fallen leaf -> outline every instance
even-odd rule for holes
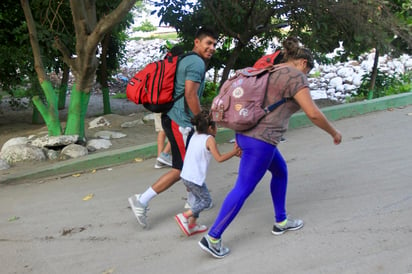
[[[8,221],[10,222],[15,221],[21,218],[17,216],[13,216],[9,218]]]
[[[109,274],[114,273],[114,268],[111,268],[106,270],[101,274]]]
[[[83,199],[83,201],[87,201],[93,198],[94,194],[93,193],[86,195]]]
[[[94,169],[90,172],[92,173],[96,173],[96,169]]]
[[[82,175],[78,173],[79,174],[74,174],[71,176],[76,177],[80,177]]]
[[[144,160],[141,158],[135,158],[134,161],[137,162],[141,162]]]

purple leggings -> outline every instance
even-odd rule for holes
[[[232,190],[229,192],[224,200],[218,215],[208,234],[214,238],[220,239],[222,234],[236,216],[249,196],[263,177],[268,169],[272,175],[270,186],[273,204],[275,211],[275,218],[276,222],[280,222],[286,219],[286,210],[285,206],[288,176],[287,167],[286,163],[276,146],[264,142],[251,137],[245,136],[240,134],[236,134],[236,140],[242,151],[237,180]]]

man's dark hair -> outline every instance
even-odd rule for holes
[[[203,39],[205,37],[212,37],[217,40],[218,39],[218,35],[215,30],[209,27],[201,27],[196,31],[195,38],[199,39]]]

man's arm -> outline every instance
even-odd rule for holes
[[[200,83],[194,82],[190,80],[186,80],[185,83],[185,99],[189,108],[192,112],[195,115],[199,114],[201,110],[199,97],[197,92],[200,86]]]

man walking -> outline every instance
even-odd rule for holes
[[[172,162],[172,168],[158,179],[154,184],[141,194],[136,194],[128,198],[131,208],[139,223],[143,228],[147,228],[147,209],[149,201],[179,181],[187,146],[194,131],[190,120],[195,115],[199,114],[201,110],[200,99],[203,93],[205,82],[206,62],[212,57],[216,49],[217,36],[215,32],[209,28],[203,27],[198,30],[195,36],[193,51],[195,54],[187,56],[180,61],[176,70],[175,83],[175,97],[184,92],[184,100],[177,100],[170,111],[162,115],[162,125],[170,143],[173,157]]]

